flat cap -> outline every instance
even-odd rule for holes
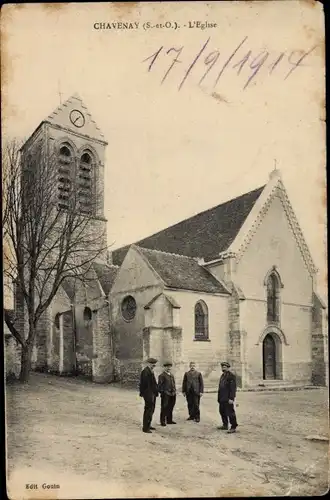
[[[227,366],[229,369],[230,365],[228,362],[224,361],[225,362],[221,362],[221,366]]]
[[[156,359],[151,357],[147,359],[146,362],[151,364],[155,364],[159,361]]]
[[[166,362],[162,365],[165,367],[169,366],[173,366],[171,362]]]

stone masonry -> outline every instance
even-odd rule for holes
[[[241,347],[240,315],[240,301],[239,296],[233,284],[231,286],[232,294],[229,298],[229,309],[228,316],[229,314],[228,351],[228,360],[230,363],[232,369],[236,376],[237,382],[238,387],[242,387],[242,370]]]

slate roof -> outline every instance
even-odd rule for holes
[[[226,251],[237,235],[251,210],[261,194],[265,186],[259,188],[200,213],[146,238],[135,243],[140,247],[164,251],[169,253],[202,258],[207,262],[217,258],[220,252]],[[126,255],[130,245],[129,245],[113,251],[112,256],[114,264],[121,265]]]
[[[102,287],[105,294],[109,293],[113,284],[119,268],[118,266],[99,263],[93,263],[93,266]]]
[[[64,290],[71,301],[73,301],[73,300],[75,296],[75,291],[74,284],[72,279],[66,278],[62,283],[61,285]]]
[[[168,287],[173,288],[211,293],[220,293],[230,295],[229,291],[207,270],[203,267],[193,258],[164,252],[156,250],[151,250],[139,247],[137,247],[142,254]]]
[[[85,289],[85,294],[90,300],[95,299],[101,297],[102,293],[99,283],[100,283],[100,280],[94,266],[94,262],[92,265],[82,265],[80,270],[83,275],[81,280],[77,277],[66,278],[62,283],[62,287],[68,296],[71,301],[73,301],[75,297],[78,289],[80,290],[79,297],[81,294],[81,288],[84,287]]]

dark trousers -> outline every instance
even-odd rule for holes
[[[173,411],[176,401],[176,395],[170,396],[166,394],[162,394],[161,397],[161,406],[160,419],[160,423],[163,424],[169,423],[173,421]]]
[[[145,407],[144,405],[143,424],[143,430],[149,430],[151,425],[153,415],[155,408],[156,400],[156,396],[147,396],[149,397],[144,397]]]
[[[200,419],[200,396],[193,391],[189,391],[186,395],[189,417],[193,419]]]
[[[230,422],[231,428],[236,428],[238,424],[237,423],[235,411],[234,404],[230,404],[227,402],[221,402],[223,403],[219,403],[219,412],[221,416],[223,424],[224,427],[228,427],[228,421]]]

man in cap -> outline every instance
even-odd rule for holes
[[[217,429],[228,430],[228,434],[229,433],[235,433],[238,425],[237,423],[234,405],[234,401],[236,396],[236,378],[234,374],[229,371],[230,365],[228,362],[222,362],[221,367],[223,372],[220,378],[218,392],[219,413],[220,413],[223,425]],[[228,420],[231,426],[229,431],[228,428]]]
[[[166,424],[177,424],[173,419],[173,411],[176,401],[176,388],[174,376],[171,372],[172,363],[166,361],[163,366],[164,366],[164,371],[159,375],[158,382],[158,389],[161,396],[161,405],[160,422],[162,426],[166,426]]]
[[[184,375],[182,386],[182,392],[185,397],[187,401],[188,409],[189,416],[187,420],[195,420],[195,422],[200,422],[200,398],[202,395],[204,390],[203,379],[202,374],[196,370],[196,366],[194,362],[190,362],[190,369]]]
[[[156,399],[158,395],[158,391],[157,382],[153,371],[157,361],[155,358],[148,358],[146,362],[147,363],[146,367],[142,371],[140,377],[140,382],[139,387],[140,393],[140,397],[143,397],[145,402],[143,418],[143,426],[142,430],[146,433],[152,433],[150,432],[156,428],[151,427],[152,418],[155,409]]]

